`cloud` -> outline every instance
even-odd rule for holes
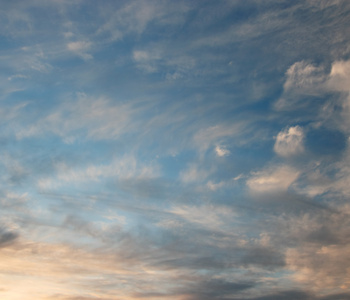
[[[298,92],[304,94],[310,93],[312,94],[316,93],[317,94],[321,91],[315,91],[315,89],[319,84],[323,82],[325,78],[324,75],[324,69],[321,67],[317,67],[304,61],[301,61],[294,64],[287,70],[286,75],[286,80],[283,87],[285,91],[294,90],[292,89],[298,88]]]
[[[297,289],[295,290],[290,290],[282,291],[275,293],[265,295],[252,298],[235,298],[238,300],[278,300],[282,299],[287,300],[292,300],[296,299],[301,300],[314,300],[318,299],[314,297],[311,293]]]
[[[170,299],[175,300],[248,299],[333,299],[348,297],[349,210],[344,204],[350,196],[349,109],[349,3],[345,1],[328,1],[282,2],[272,0],[247,2],[225,1],[219,5],[209,1],[106,1],[102,6],[93,1],[28,0],[3,3],[0,9],[0,29],[5,37],[2,58],[4,65],[1,80],[0,192],[1,222],[14,225],[0,226],[0,264],[1,276],[0,299]]]
[[[329,76],[329,78],[327,84],[329,88],[334,90],[337,91],[350,92],[349,82],[350,80],[350,60],[346,61],[337,61],[333,62]]]
[[[89,184],[97,183],[101,180],[115,178],[122,181],[129,180],[144,180],[158,177],[160,173],[159,167],[154,164],[148,165],[144,165],[136,160],[135,157],[129,155],[121,158],[116,158],[110,163],[103,165],[92,165],[81,168],[74,168],[63,163],[57,164],[56,167],[56,176],[50,177],[39,178],[37,183],[39,188],[44,190],[48,189],[57,188],[65,185],[91,183]]]
[[[198,147],[200,152],[204,152],[215,143],[219,142],[237,135],[241,134],[243,130],[245,124],[241,123],[238,123],[230,125],[224,125],[222,124],[209,127],[204,129],[200,129],[194,136],[194,144]]]
[[[84,132],[86,138],[90,138],[95,140],[114,139],[125,132],[126,128],[131,129],[133,124],[130,124],[131,116],[137,109],[128,104],[114,104],[108,99],[104,97],[97,98],[88,97],[84,94],[77,94],[77,100],[67,101],[57,107],[54,107],[46,116],[42,117],[37,121],[19,128],[16,133],[16,138],[21,139],[28,137],[44,135],[45,133],[56,134],[66,141],[71,142],[75,140],[76,136],[81,136]]]
[[[222,229],[221,227],[225,225],[225,223],[229,221],[233,221],[233,219],[237,214],[232,210],[227,207],[222,206],[222,207],[216,205],[188,206],[184,206],[176,206],[171,209],[170,212],[175,215],[180,217],[190,223],[210,229],[215,230],[221,231]]]
[[[324,90],[324,86],[326,81],[326,75],[323,66],[318,67],[305,61],[295,62],[287,71],[286,74],[286,79],[284,85],[284,90],[282,96],[275,104],[275,109],[280,110],[278,111],[301,109],[299,108],[307,107],[309,103],[306,99],[306,97],[319,97],[323,94]]]
[[[210,175],[211,171],[209,170],[204,169],[204,168],[197,164],[191,164],[187,169],[183,170],[180,174],[180,180],[185,183],[194,183],[203,181]]]
[[[27,209],[28,197],[27,193],[22,194],[18,194],[14,192],[10,191],[3,191],[3,193],[0,197],[0,206],[3,211],[14,211],[23,211],[26,213],[28,213]]]
[[[327,290],[331,291],[335,289],[342,289],[346,290],[350,288],[349,272],[345,266],[347,263],[350,247],[346,245],[339,245],[335,246],[329,245],[331,246],[314,247],[310,246],[301,247],[298,249],[288,249],[286,259],[289,268],[296,273],[291,276],[295,281],[302,285],[306,285],[308,289],[315,290]]]
[[[77,41],[75,42],[71,42],[67,44],[67,48],[71,51],[77,54],[83,58],[87,60],[93,58],[92,55],[87,53],[87,52],[91,47],[92,43],[88,41]]]
[[[257,284],[253,282],[231,282],[221,279],[217,279],[213,279],[204,281],[204,280],[198,283],[188,286],[188,290],[184,290],[183,293],[187,295],[186,299],[191,300],[197,300],[223,299],[227,298],[240,292],[254,287]]]
[[[216,146],[215,149],[216,155],[220,157],[227,156],[230,154],[230,151],[221,146]]]
[[[284,89],[281,98],[275,104],[275,109],[281,111],[299,111],[304,110],[306,115],[315,116],[311,119],[319,119],[319,122],[331,121],[344,130],[349,131],[349,126],[348,117],[350,113],[349,104],[350,103],[348,83],[350,79],[350,61],[340,60],[336,60],[332,62],[330,72],[327,73],[325,65],[316,66],[304,61],[297,62],[290,67],[286,73],[286,79],[284,85]],[[336,109],[337,104],[343,108],[339,114]],[[333,94],[333,98],[324,97],[328,94]],[[337,117],[342,119],[337,121]]]
[[[184,22],[184,16],[189,10],[189,5],[182,3],[173,4],[161,1],[150,2],[138,1],[132,1],[118,7],[113,6],[113,10],[108,4],[99,10],[99,12],[104,22],[97,30],[97,34],[102,35],[107,34],[110,41],[120,41],[124,36],[133,35],[140,35],[144,33],[148,26],[173,26]]]
[[[310,292],[311,299],[317,299],[322,295],[327,294],[331,294],[343,289],[345,292],[349,287],[349,270],[347,265],[349,246],[349,205],[340,205],[336,208],[334,202],[332,207],[316,208],[306,210],[304,209],[295,213],[290,212],[274,215],[269,215],[269,221],[265,220],[260,223],[263,229],[269,233],[267,246],[279,251],[285,258],[285,270],[289,270],[287,277],[291,280],[301,289]],[[278,232],[272,228],[279,228]]]
[[[281,165],[283,166],[275,167],[265,171],[261,171],[254,173],[252,177],[247,180],[247,185],[252,193],[266,193],[282,191],[286,191],[291,185],[299,176],[300,172],[291,167]]]
[[[160,52],[154,49],[151,50],[153,51],[135,50],[133,53],[133,58],[138,68],[148,73],[152,73],[157,72],[160,67],[162,57]]]
[[[28,76],[21,74],[17,74],[13,75],[9,77],[8,78],[9,81],[16,79],[24,79],[28,78]]]
[[[0,248],[6,247],[14,243],[19,236],[19,234],[9,230],[6,228],[2,226],[0,228]]]
[[[210,190],[215,191],[218,189],[223,188],[221,187],[225,186],[226,182],[222,181],[217,183],[211,182],[213,181],[208,181],[207,184],[207,186]]]
[[[278,155],[286,157],[292,156],[300,153],[304,151],[303,141],[304,137],[304,133],[303,129],[299,126],[294,126],[287,128],[278,133],[274,147],[274,150]]]
[[[187,53],[186,49],[179,49],[169,48],[169,44],[159,42],[140,50],[134,50],[132,56],[137,68],[147,73],[166,73],[165,78],[169,81],[181,79],[185,80],[196,76],[198,66],[197,59],[191,55]]]

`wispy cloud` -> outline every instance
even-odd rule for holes
[[[58,164],[56,167],[56,176],[52,178],[48,177],[38,179],[38,184],[39,188],[43,189],[58,188],[63,186],[61,185],[84,184],[90,181],[90,184],[94,183],[106,178],[114,178],[122,180],[133,179],[137,179],[154,178],[160,176],[159,167],[155,165],[142,165],[132,156],[127,156],[117,159],[105,165],[91,165],[81,169],[75,169],[63,163]]]
[[[287,166],[277,166],[279,167],[269,169],[269,170],[253,173],[253,176],[247,180],[247,184],[249,188],[252,192],[262,193],[271,192],[282,191],[286,191],[290,186],[299,176],[299,172],[291,167]]]
[[[85,41],[77,41],[75,42],[71,42],[67,44],[67,48],[71,51],[77,54],[83,58],[86,59],[91,59],[93,58],[92,55],[87,53],[91,46],[91,42]]]
[[[82,130],[85,131],[87,137],[94,139],[99,139],[114,138],[120,135],[130,123],[130,116],[135,110],[127,104],[115,105],[111,104],[109,100],[104,98],[93,99],[83,94],[78,94],[77,99],[73,99],[73,103],[69,102],[64,103],[48,114],[34,123],[26,126],[17,131],[16,135],[19,139],[32,136],[42,135],[46,133],[53,133],[64,138],[65,142],[74,141],[76,133]]]
[[[58,299],[62,300],[103,299],[164,299],[185,300],[228,299],[262,300],[285,299],[328,300],[349,298],[349,206],[350,154],[349,149],[350,3],[344,0],[291,2],[281,1],[187,1],[89,1],[30,0],[1,3],[0,12],[2,43],[0,82],[0,299]]]

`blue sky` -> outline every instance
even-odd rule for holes
[[[343,0],[267,1],[106,1],[27,0],[23,1],[1,1],[0,10],[1,67],[0,72],[0,298],[8,300],[20,299],[71,300],[126,300],[149,299],[191,300],[267,300],[284,299],[319,300],[350,299],[350,149],[350,2]]]

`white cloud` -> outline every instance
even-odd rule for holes
[[[321,67],[317,67],[304,61],[294,63],[287,71],[286,74],[287,78],[284,84],[284,89],[287,90],[298,88],[300,90],[301,89],[303,93],[307,93],[307,92],[312,94],[316,92],[314,89],[316,85],[324,80],[324,69]]]
[[[280,110],[294,110],[300,106],[304,105],[303,100],[304,96],[317,96],[321,95],[324,91],[324,86],[326,79],[323,66],[317,67],[304,61],[294,63],[287,71],[286,74],[286,80],[284,84],[284,91],[281,98],[275,103],[275,109]]]
[[[87,53],[87,52],[91,47],[91,42],[87,41],[77,41],[75,42],[71,42],[67,44],[67,48],[71,51],[77,54],[83,58],[86,59],[92,59],[92,55]]]
[[[220,230],[226,222],[232,221],[232,217],[236,217],[236,213],[227,207],[223,207],[211,205],[193,206],[189,206],[186,205],[182,206],[173,207],[170,212],[180,217],[188,222],[207,228],[215,230]]]
[[[180,173],[180,177],[181,181],[185,183],[189,183],[201,181],[205,180],[208,177],[210,173],[210,171],[204,169],[199,167],[197,164],[191,164],[188,168]]]
[[[243,174],[240,174],[232,179],[235,181],[239,180],[245,177]]]
[[[193,57],[187,54],[182,51],[174,51],[174,49],[168,49],[169,45],[165,43],[158,42],[141,50],[133,50],[132,57],[137,67],[138,68],[148,73],[158,72],[166,73],[165,77],[168,80],[175,80],[189,76],[193,76],[198,71],[196,67],[197,65],[196,58]]]
[[[84,94],[78,94],[78,100],[68,101],[57,107],[55,111],[34,123],[17,129],[16,137],[20,139],[25,137],[41,135],[50,132],[56,134],[69,143],[73,141],[78,131],[80,131],[79,135],[81,136],[81,131],[85,132],[87,137],[97,140],[106,139],[114,139],[119,136],[122,132],[125,132],[127,125],[129,130],[132,128],[131,119],[131,115],[137,110],[126,104],[114,104],[108,99],[101,97],[96,99],[88,97]]]
[[[216,155],[220,157],[226,156],[230,154],[230,151],[221,146],[216,146],[215,149]]]
[[[300,153],[304,151],[303,143],[304,135],[303,129],[299,126],[293,126],[295,127],[290,127],[285,129],[278,133],[274,147],[274,150],[278,155],[286,157],[294,155]]]
[[[134,60],[139,61],[141,61],[148,60],[150,57],[149,53],[145,51],[140,51],[135,50],[133,53],[133,56]]]
[[[275,109],[280,110],[293,110],[300,109],[306,96],[321,96],[328,92],[340,92],[346,95],[342,99],[342,105],[345,110],[347,110],[350,102],[349,98],[350,88],[350,61],[339,60],[332,63],[331,71],[328,75],[324,66],[318,66],[302,61],[294,63],[286,72],[286,80],[284,84],[284,90],[282,96],[275,104]]]
[[[253,176],[247,180],[247,185],[252,192],[257,193],[266,193],[271,192],[286,191],[290,186],[299,176],[299,172],[293,168],[286,166],[279,166],[281,167],[274,168],[269,170],[253,173]]]
[[[105,23],[97,30],[97,34],[107,34],[110,40],[114,41],[122,39],[125,35],[136,34],[140,35],[146,30],[149,23],[157,23],[161,26],[172,25],[176,25],[184,22],[184,15],[189,9],[187,4],[179,3],[174,4],[170,2],[156,1],[152,2],[138,1],[129,1],[123,6],[117,9],[112,9],[107,5],[101,10],[103,18],[105,19]]]
[[[350,132],[350,60],[346,61],[335,61],[332,65],[331,71],[327,83],[327,88],[331,91],[339,92],[341,94],[340,99],[340,104],[342,107],[341,117],[340,120],[335,120],[338,124],[341,129],[347,132]]]
[[[205,36],[193,41],[193,45],[197,47],[210,46],[214,47],[223,46],[232,43],[232,41],[238,42],[239,41],[244,41],[258,37],[269,33],[277,28],[280,28],[285,25],[286,21],[286,16],[281,14],[277,11],[272,11],[274,12],[269,12],[260,14],[255,18],[251,18],[249,22],[239,23],[234,24],[224,31],[217,33],[209,35],[209,34]],[[220,14],[224,15],[229,12],[233,8],[227,7],[223,4],[221,8],[222,10]],[[236,5],[230,1],[225,5]]]
[[[226,138],[231,137],[237,134],[241,133],[243,125],[239,123],[237,123],[230,126],[220,125],[213,126],[203,129],[199,130],[194,136],[194,141],[195,145],[199,148],[199,151],[203,153],[210,147],[214,144],[221,141]]]
[[[217,183],[211,182],[213,181],[208,181],[207,186],[210,190],[215,191],[218,189],[222,188],[225,184],[225,182],[223,181]]]
[[[67,165],[68,164],[61,163],[56,166],[56,176],[50,177],[40,178],[37,183],[40,189],[49,189],[59,187],[68,184],[79,184],[88,182],[92,183],[97,182],[106,178],[129,179],[140,179],[153,178],[158,177],[160,173],[158,165],[154,164],[147,165],[143,164],[136,160],[136,158],[132,156],[125,156],[118,159],[114,159],[111,163],[103,165],[92,165],[82,168],[74,168]]]
[[[69,31],[67,32],[66,32],[63,34],[65,38],[72,38],[74,35],[75,34]]]
[[[133,51],[133,58],[138,68],[148,73],[152,73],[157,71],[159,66],[158,66],[160,58],[161,58],[161,54],[158,49],[152,49],[152,51],[137,50]]]
[[[337,61],[333,62],[326,86],[329,90],[341,92],[350,92],[350,60],[346,61]]]
[[[24,79],[28,78],[28,76],[21,74],[15,74],[17,75],[13,75],[9,77],[8,78],[9,82],[10,81],[14,79]]]

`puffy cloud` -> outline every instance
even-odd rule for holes
[[[299,126],[293,126],[295,127],[290,127],[285,129],[278,133],[274,147],[275,152],[280,155],[286,157],[294,155],[303,152],[304,148],[303,145],[304,133],[303,129]]]
[[[329,88],[338,91],[350,92],[350,60],[346,61],[335,61],[332,65],[331,71],[329,75],[329,78],[327,84]]]
[[[280,110],[294,111],[302,109],[310,114],[320,114],[319,117],[336,118],[335,111],[331,110],[331,112],[326,114],[327,109],[334,106],[334,99],[331,101],[322,99],[326,94],[335,93],[341,93],[342,95],[337,97],[337,104],[341,106],[344,119],[348,120],[350,99],[349,94],[350,90],[349,86],[350,78],[350,60],[337,60],[332,63],[330,72],[328,74],[324,65],[316,66],[313,64],[302,61],[294,63],[286,72],[286,79],[284,85],[284,89],[281,98],[275,104],[275,109]],[[317,97],[319,101],[309,101],[311,97]]]

